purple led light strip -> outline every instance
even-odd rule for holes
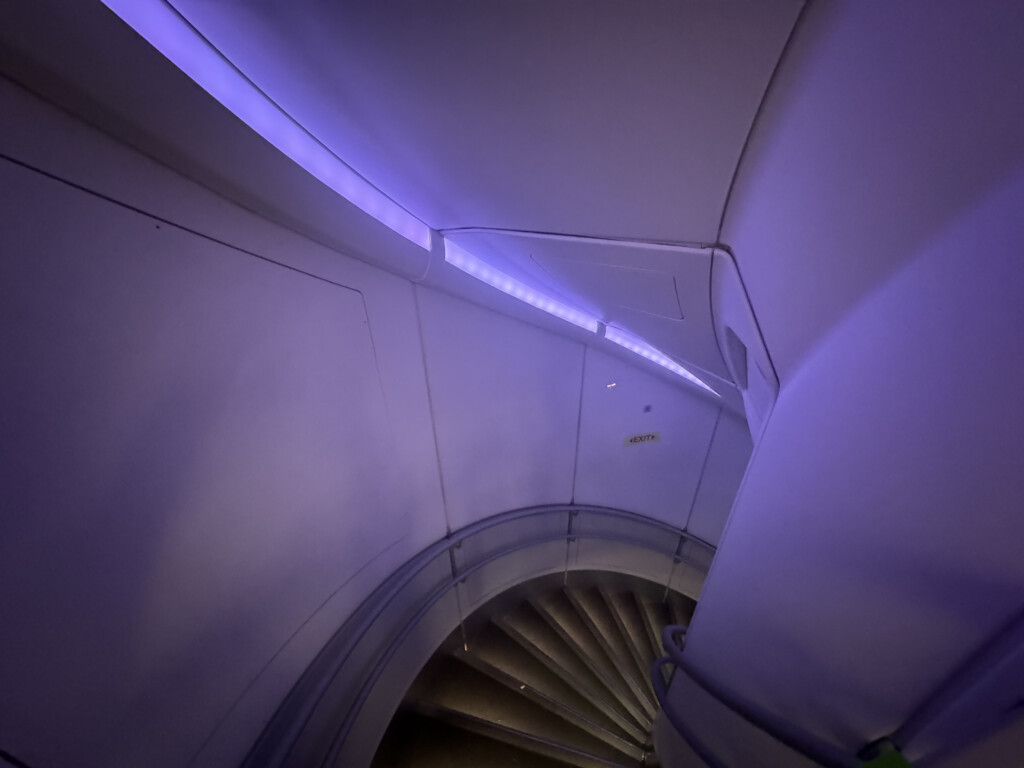
[[[444,241],[446,262],[497,289],[539,309],[596,334],[600,323],[595,317],[569,306],[531,288],[517,280],[492,267],[471,253],[445,238]]]
[[[542,310],[594,333],[599,331],[601,325],[596,317],[570,307],[526,286],[519,281],[494,268],[475,255],[445,238],[445,262],[503,292]],[[703,381],[677,362],[639,338],[613,326],[606,326],[604,333],[605,338],[683,378],[715,396],[721,396]]]
[[[295,163],[357,207],[397,233],[428,251],[431,247],[431,229],[356,173],[274,103],[205,40],[172,8],[160,0],[103,0],[103,3],[208,93]]]
[[[703,381],[673,359],[653,347],[641,339],[613,326],[608,326],[605,330],[605,338],[678,375],[717,397],[721,396]]]

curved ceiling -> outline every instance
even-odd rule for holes
[[[176,25],[208,61],[211,47],[237,69],[235,85],[209,88],[222,73],[184,70],[219,100],[245,79],[347,165],[419,220],[449,237],[465,229],[503,231],[512,270],[529,272],[580,307],[589,307],[660,351],[721,379],[717,392],[733,389],[714,336],[710,295],[711,249],[682,256],[655,272],[644,271],[645,243],[705,246],[716,242],[734,175],[763,98],[804,2],[795,0],[760,3],[672,3],[496,2],[485,6],[455,0],[322,3],[318,0],[157,0],[124,5],[106,0],[108,7],[144,21],[143,27]],[[329,246],[394,272],[495,307],[495,291],[467,292],[440,262],[440,249],[425,253],[349,202],[289,160],[289,149],[253,125],[256,136],[226,110],[220,108],[125,29],[87,3],[72,16],[54,0],[18,11],[1,35],[31,66],[15,61],[23,79],[73,105],[104,129],[236,202]],[[532,233],[593,238],[593,253],[583,258],[604,266],[541,262]],[[621,259],[606,264],[609,246],[622,239]],[[256,93],[257,111],[275,108]],[[154,42],[178,66],[174,51]],[[42,65],[35,59],[41,49],[50,52]]]
[[[363,176],[433,228],[485,227],[669,242],[714,243],[733,174],[762,97],[803,2],[796,0],[750,3],[675,2],[671,3],[513,2],[319,2],[173,0],[172,5],[227,58],[288,113]]]

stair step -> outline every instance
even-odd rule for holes
[[[419,688],[410,704],[417,712],[524,749],[583,768],[602,768],[606,766],[637,766],[639,761],[630,759],[604,742],[565,721],[555,718],[529,700],[454,658],[439,659],[430,684]]]
[[[595,572],[574,572],[568,585],[563,578],[543,578],[510,590],[467,618],[462,630],[453,631],[413,683],[377,751],[372,768],[652,768],[658,765],[652,744],[652,722],[658,710],[648,672],[653,659],[662,655],[661,632],[666,624],[690,622],[695,602],[651,582]]]
[[[432,716],[441,721],[446,722],[461,729],[481,735],[548,759],[557,761],[560,766],[575,766],[575,768],[645,768],[649,763],[615,759],[609,760],[578,750],[559,741],[551,741],[539,736],[485,720],[481,718],[449,710],[437,709]]]
[[[643,759],[644,748],[630,740],[629,735],[575,689],[553,673],[518,643],[496,627],[491,626],[483,629],[471,642],[469,651],[455,650],[455,657],[530,700],[537,705],[580,728],[634,759]]]
[[[646,730],[650,730],[654,713],[648,713],[640,702],[640,698],[626,685],[614,663],[607,655],[598,639],[565,594],[559,591],[547,594],[530,602],[535,609],[570,647],[583,659],[606,688],[613,693],[624,709]]]
[[[643,619],[643,626],[646,631],[652,652],[655,658],[661,657],[664,653],[662,646],[661,632],[663,627],[672,623],[671,615],[667,603],[649,596],[645,596],[638,599],[638,603]]]
[[[370,768],[566,768],[565,762],[543,756],[417,713],[403,710],[393,719],[372,764]]]
[[[641,609],[633,592],[625,590],[615,590],[600,586],[599,590],[622,636],[627,639],[627,645],[634,662],[642,672],[642,678],[650,696],[654,698],[654,690],[650,678],[651,666],[656,658],[652,652],[648,635],[643,625],[644,620],[642,616]]]
[[[604,598],[596,587],[566,589],[565,593],[600,645],[605,654],[615,667],[620,677],[643,708],[649,719],[653,720],[657,713],[658,709],[653,695],[644,681],[646,677],[642,669],[636,662],[630,648],[630,642],[622,632]]]
[[[511,614],[493,619],[496,625],[520,644],[552,672],[583,695],[636,742],[643,743],[647,740],[648,730],[638,724],[603,685],[583,661],[537,613],[527,605]]]

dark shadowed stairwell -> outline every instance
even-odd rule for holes
[[[661,628],[669,624],[688,624],[696,602],[662,586],[637,578],[602,572],[574,572],[535,579],[505,593],[480,608],[444,642],[412,684],[379,747],[372,768],[510,768],[515,766],[599,768],[657,766],[651,735],[657,704],[647,673],[659,652]]]

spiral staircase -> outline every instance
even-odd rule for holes
[[[450,635],[415,679],[377,750],[372,768],[511,768],[515,766],[598,768],[629,768],[658,765],[652,746],[652,727],[658,708],[648,673],[658,653],[662,626],[688,623],[696,603],[690,599],[646,580],[601,572],[574,572],[530,581],[488,602]]]

